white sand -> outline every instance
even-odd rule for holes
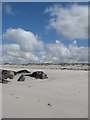
[[[88,118],[88,72],[86,71],[69,70],[49,69],[38,69],[43,71],[47,74],[49,78],[45,80],[37,80],[33,78],[29,77],[26,77],[25,82],[17,82],[17,80],[20,75],[16,75],[13,80],[10,80],[11,82],[7,84],[3,84],[3,117],[8,118]],[[36,70],[38,70],[36,69],[29,69],[29,66],[28,69],[32,72]],[[14,70],[18,70],[18,66],[17,68],[13,68],[13,69]],[[8,67],[7,69],[12,69],[12,68]],[[48,103],[52,105],[50,107],[48,104]],[[27,68],[22,68],[25,69]]]
[[[2,84],[0,84],[0,120],[2,117]]]

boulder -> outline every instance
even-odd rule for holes
[[[15,73],[16,76],[16,74],[25,73],[30,73],[30,71],[26,70],[21,70],[13,73]]]
[[[9,79],[13,79],[14,77],[14,72],[12,71],[6,70],[2,70],[2,80],[9,78]]]
[[[33,72],[31,75],[31,77],[33,77],[37,79],[47,79],[48,78],[46,74],[42,71],[35,71],[37,72]]]
[[[10,71],[9,76],[10,79],[13,79],[14,77],[14,72],[12,71]]]
[[[25,76],[23,75],[21,75],[17,81],[21,82],[24,81],[25,81]]]

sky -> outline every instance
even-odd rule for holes
[[[72,3],[66,2],[67,3],[60,2],[62,3],[51,2],[53,3],[46,2],[42,3],[42,2],[29,3],[31,2],[25,3],[27,2],[15,2],[11,3],[10,2],[6,3],[3,3],[2,10],[2,32],[3,36],[2,45],[2,59],[4,63],[17,63],[21,64],[34,63],[50,63],[71,62],[87,62],[88,60],[88,3]]]

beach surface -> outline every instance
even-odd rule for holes
[[[8,84],[3,84],[2,87],[2,114],[3,118],[88,118],[88,71],[82,70],[70,70],[64,69],[62,70],[57,67],[48,67],[46,68],[42,66],[41,67],[31,66],[22,66],[16,65],[18,66],[13,66],[7,65],[9,66],[3,66],[3,69],[12,70],[18,71],[19,70],[25,69],[30,71],[31,73],[35,71],[42,71],[46,73],[48,77],[48,79],[42,79],[44,80],[37,79],[27,76],[25,76],[25,81],[23,82],[18,82],[17,80],[21,74],[15,76],[14,79],[6,79],[12,82],[8,82]],[[1,82],[0,84],[1,86]]]

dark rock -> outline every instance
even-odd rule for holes
[[[23,75],[21,75],[17,81],[21,82],[24,81],[25,81],[25,76]]]
[[[18,73],[16,71],[12,71],[14,72],[14,76],[15,75]]]
[[[2,80],[9,78],[9,79],[13,79],[14,77],[14,72],[12,71],[6,70],[2,70]]]
[[[13,73],[15,73],[16,76],[16,74],[25,73],[30,73],[30,71],[26,70],[21,70]]]
[[[48,105],[48,106],[52,106],[49,102]]]
[[[4,80],[8,78],[11,77],[10,74],[10,72],[6,70],[0,70],[0,83],[6,84],[11,81],[6,80]]]
[[[40,71],[35,71],[37,72],[33,72],[31,75],[31,77],[35,77],[37,79],[44,79],[48,78],[46,74],[44,72]]]

